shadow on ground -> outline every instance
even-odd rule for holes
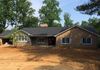
[[[35,69],[38,70],[66,70],[66,67],[69,70],[75,70],[73,67],[75,67],[75,63],[80,63],[83,65],[79,66],[83,68],[78,70],[100,70],[100,55],[99,57],[100,53],[99,50],[100,52],[100,50],[94,49],[96,50],[92,50],[88,49],[89,50],[83,49],[76,49],[62,48],[46,48],[36,47],[38,48],[34,47],[36,48],[23,48],[19,50],[27,54],[28,56],[27,61],[44,61],[40,58],[50,55],[56,55],[62,58],[58,64],[57,66],[51,66],[49,65],[45,66],[41,66]],[[67,67],[68,64],[70,67],[70,69],[69,69]],[[64,65],[65,68],[63,69],[59,69],[62,68],[63,68]]]
[[[99,68],[95,67],[88,66],[86,67],[81,67],[80,69],[76,67],[76,68],[64,66],[63,65],[53,66],[49,66],[51,65],[47,66],[41,66],[34,69],[37,70],[100,70]]]

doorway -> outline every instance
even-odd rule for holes
[[[12,45],[13,43],[11,39],[9,38],[4,38],[3,40],[2,38],[2,43],[5,44],[7,43],[8,44]]]
[[[48,45],[51,45],[55,46],[56,44],[56,38],[54,37],[49,37],[48,40]]]

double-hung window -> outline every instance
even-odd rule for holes
[[[70,38],[62,38],[62,44],[70,44],[71,41]]]
[[[16,36],[16,40],[19,42],[27,42],[28,39],[27,36],[23,35],[18,35],[20,36]]]
[[[92,43],[92,38],[83,38],[82,40],[82,44],[87,45],[91,45]]]

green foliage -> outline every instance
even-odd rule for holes
[[[56,27],[62,27],[62,25],[60,23],[56,22],[54,22],[53,26]]]
[[[65,23],[64,21],[64,26],[69,27],[73,26],[73,20],[71,20],[70,15],[67,13],[65,13],[64,15],[64,19]]]
[[[77,5],[77,9],[79,12],[80,10],[82,14],[83,13],[91,15],[95,14],[100,15],[100,0],[89,0],[89,2],[85,4],[78,6]]]
[[[14,12],[15,16],[14,14],[15,18],[16,19],[14,19],[16,23],[14,24],[21,28],[24,27],[32,27],[37,26],[38,22],[38,18],[34,17],[33,15],[35,11],[31,6],[31,3],[27,0],[15,0],[14,3],[15,14]]]
[[[81,23],[78,22],[74,23],[73,27],[74,26],[80,26],[80,24]]]
[[[1,34],[4,30],[4,27],[0,24],[0,32]]]
[[[12,14],[12,7],[14,7],[12,6],[12,0],[0,0],[0,32],[1,32],[5,29],[10,25],[10,23],[12,23],[13,20],[12,20],[12,16],[14,15]],[[11,22],[9,23],[9,22]]]
[[[13,29],[12,28],[12,33],[9,35],[7,36],[12,40],[13,44],[15,44],[17,40],[16,39],[16,35],[19,34],[20,34],[20,32],[18,28],[17,27]]]
[[[82,21],[81,25],[82,27],[86,27],[90,25],[89,24],[87,21]]]
[[[31,6],[31,3],[27,0],[0,0],[0,32],[7,28],[9,25],[19,27],[28,27],[26,26],[31,27],[37,26],[38,22],[38,18],[33,16],[33,15],[35,11]]]
[[[40,22],[43,23],[47,23],[49,27],[51,27],[55,26],[54,20],[55,22],[55,20],[59,22],[60,22],[60,17],[59,16],[61,12],[61,9],[59,7],[59,2],[56,0],[44,0],[43,3],[43,5],[39,11],[40,15],[39,14],[40,18]],[[58,26],[58,25],[57,24],[57,26]]]
[[[89,18],[88,21],[83,21],[81,25],[81,26],[86,27],[86,26],[90,26],[94,27],[97,31],[99,34],[100,32],[100,19],[98,18],[92,17],[94,18]]]
[[[92,26],[96,29],[99,34],[100,32],[100,19],[96,18],[93,18],[88,20],[91,26]]]
[[[38,25],[38,20],[39,22],[38,18],[34,17],[26,17],[25,22],[22,24],[24,25],[18,26],[20,29],[26,27],[37,27]]]

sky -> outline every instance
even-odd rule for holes
[[[98,17],[96,16],[90,16],[85,14],[81,14],[80,12],[75,10],[76,6],[81,5],[79,4],[87,3],[87,0],[58,0],[60,4],[61,5],[59,5],[62,10],[62,12],[60,16],[61,20],[61,24],[63,25],[64,21],[63,17],[65,12],[66,14],[66,12],[70,14],[71,18],[74,22],[74,23],[79,22],[81,23],[82,20],[89,20],[87,19],[94,17]],[[41,7],[43,4],[42,5],[43,0],[29,0],[32,4],[32,8],[34,8],[36,10],[34,15],[38,17],[39,17],[39,13],[38,12]],[[11,25],[10,27],[9,25],[8,29],[12,29]],[[98,18],[100,18],[99,16]]]
[[[80,12],[75,10],[76,6],[78,6],[79,5],[87,2],[87,0],[58,0],[60,4],[60,8],[62,9],[62,12],[60,16],[61,18],[61,23],[63,24],[64,23],[63,16],[65,12],[66,14],[66,12],[70,14],[71,18],[74,22],[74,23],[79,22],[81,22],[83,20],[87,20],[92,17],[98,17],[96,16],[90,16],[85,14],[81,14]],[[32,1],[32,7],[36,10],[35,15],[35,16],[39,16],[39,13],[38,12],[42,5],[43,0],[30,0],[31,3]],[[99,16],[98,18],[100,18]]]

